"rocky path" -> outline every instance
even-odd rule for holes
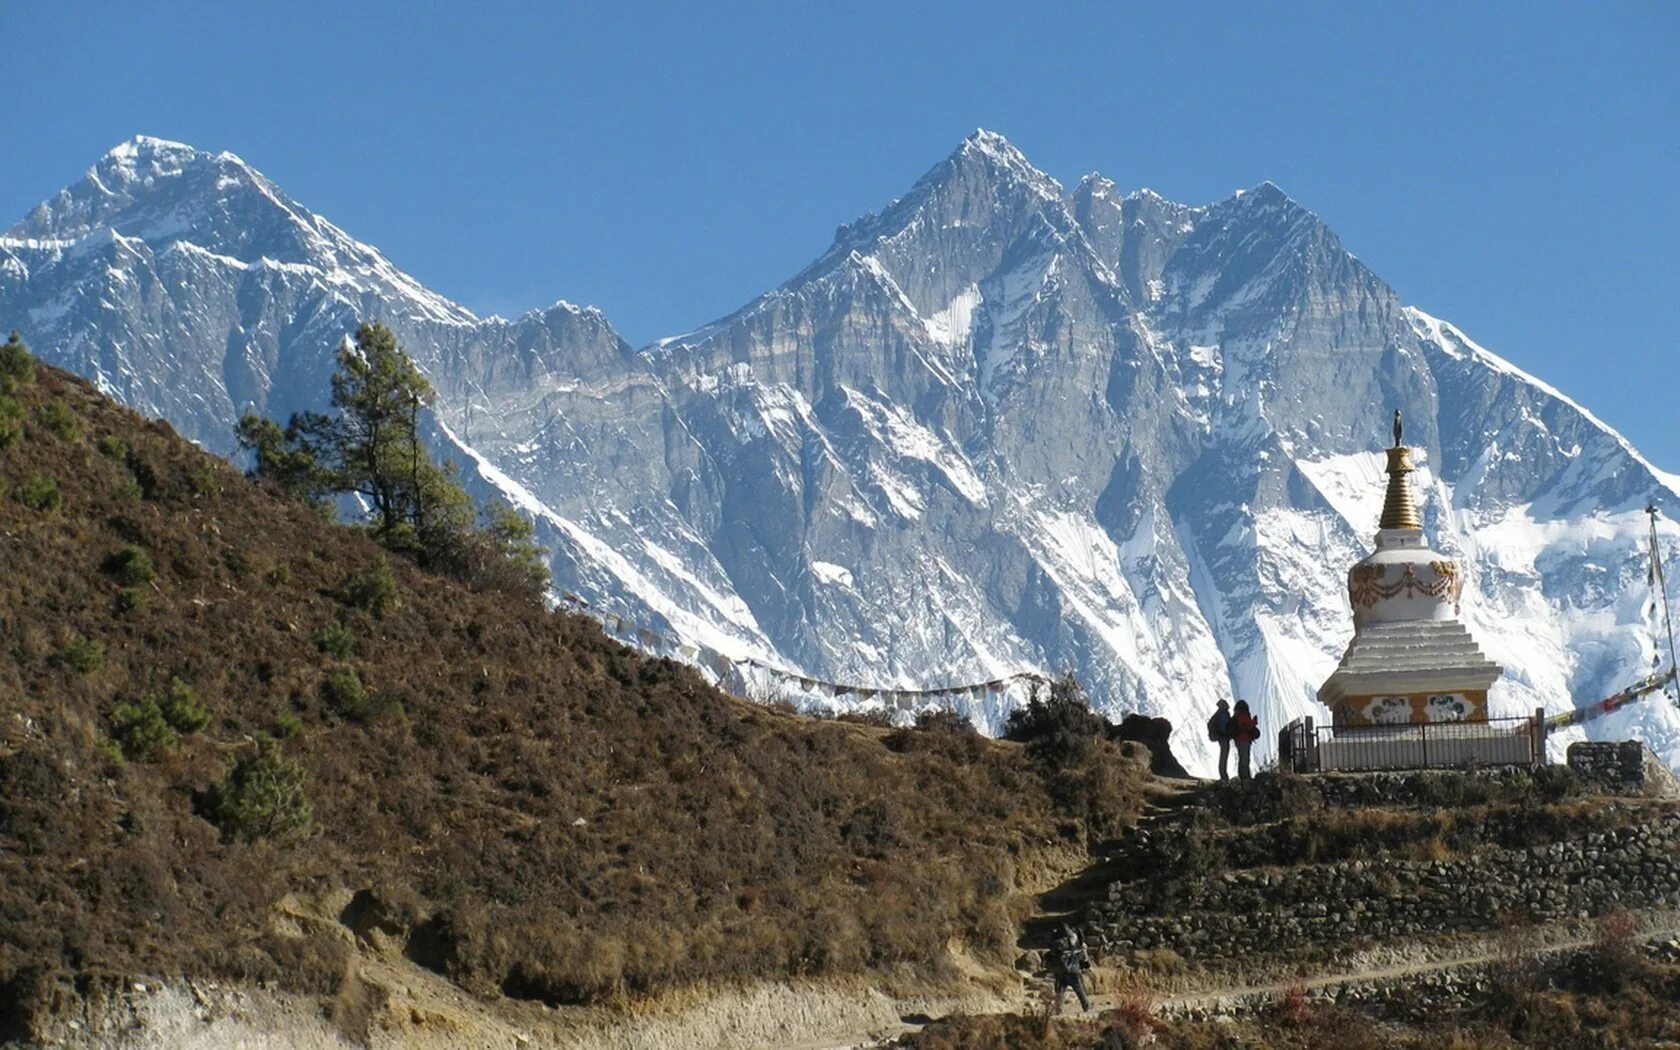
[[[1420,950],[1408,958],[1404,953],[1390,953],[1390,962],[1375,958],[1311,975],[1220,982],[1183,988],[1153,997],[1153,1009],[1158,1016],[1210,1015],[1262,1008],[1291,994],[1304,991],[1308,996],[1376,989],[1395,981],[1462,975],[1466,981],[1475,980],[1477,970],[1510,958],[1510,947],[1487,937],[1467,941],[1453,949]],[[862,1050],[884,1046],[888,1041],[921,1029],[931,1018],[904,1018],[896,1025],[838,1034],[778,1050]],[[1595,939],[1590,930],[1574,926],[1537,930],[1540,940],[1530,949],[1540,957],[1589,947]],[[1644,941],[1669,941],[1680,945],[1680,914],[1648,915],[1639,936]],[[1092,995],[1092,1009],[1083,1015],[1075,1008],[1061,1014],[1062,1021],[1094,1017],[1124,1005],[1124,995],[1112,991]],[[1021,1010],[1037,1009],[1037,1003],[1022,1002]]]
[[[1024,923],[1018,945],[1024,952],[1041,951],[1048,947],[1058,927],[1064,922],[1079,924],[1087,904],[1106,895],[1110,884],[1127,878],[1130,856],[1125,845],[1127,838],[1140,830],[1153,831],[1177,821],[1197,799],[1197,781],[1158,780],[1151,784],[1149,799],[1135,827],[1122,836],[1100,844],[1097,848],[1095,861],[1075,877],[1040,896],[1034,912]]]

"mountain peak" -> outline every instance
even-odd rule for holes
[[[984,128],[980,128],[966,137],[944,164],[932,170],[924,180],[936,178],[948,167],[957,171],[968,170],[977,162],[996,178],[1020,182],[1041,196],[1059,198],[1062,194],[1062,187],[1054,178],[1034,167],[1025,155],[1002,134]]]
[[[261,178],[243,160],[229,152],[212,153],[198,149],[190,144],[141,134],[136,135],[112,148],[89,170],[88,175],[101,188],[111,192],[114,184],[135,184],[150,185],[153,179],[178,177],[190,169],[205,165],[234,168],[255,178]]]
[[[1243,207],[1276,207],[1288,210],[1308,211],[1305,207],[1295,200],[1271,180],[1265,180],[1252,187],[1236,191],[1231,199],[1241,202]]]
[[[190,234],[195,241],[205,240],[234,211],[244,225],[262,225],[255,212],[275,213],[268,221],[303,222],[300,209],[290,203],[275,185],[232,153],[211,153],[180,142],[139,134],[108,150],[78,181],[36,207],[8,233],[16,237],[76,241],[106,226],[127,236],[168,242]],[[202,246],[228,254],[239,255],[213,242]],[[238,223],[227,232],[233,240],[241,240]],[[235,207],[236,198],[250,202],[242,209]]]

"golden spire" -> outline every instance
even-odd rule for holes
[[[1389,479],[1379,529],[1419,530],[1423,527],[1412,496],[1408,476],[1414,469],[1411,460],[1411,449],[1401,444],[1403,433],[1401,413],[1396,410],[1393,428],[1395,445],[1387,450]]]

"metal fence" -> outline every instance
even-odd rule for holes
[[[1381,726],[1315,726],[1312,718],[1296,719],[1279,733],[1279,767],[1297,772],[1312,772],[1538,765],[1545,760],[1545,731],[1542,718],[1536,717],[1491,719],[1479,722],[1430,723]]]

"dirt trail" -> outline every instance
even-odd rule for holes
[[[1299,988],[1309,992],[1333,988],[1379,984],[1393,980],[1488,965],[1510,955],[1509,945],[1502,946],[1492,937],[1480,937],[1455,949],[1417,949],[1409,959],[1402,950],[1389,951],[1388,956],[1402,956],[1398,961],[1359,963],[1311,975],[1228,981],[1205,986],[1184,988],[1152,997],[1157,1013],[1171,1014],[1189,1010],[1231,1010],[1273,1001]],[[830,1038],[800,1043],[782,1050],[854,1050],[877,1047],[887,1040],[919,1030],[926,1022],[912,1023],[902,1020],[891,1030],[838,1032]],[[1547,955],[1585,948],[1595,941],[1592,932],[1573,925],[1533,930],[1541,939],[1530,947],[1535,954]],[[1680,915],[1664,913],[1642,928],[1638,936],[1645,940],[1680,939]],[[1122,995],[1107,992],[1091,996],[1092,1010],[1082,1015],[1076,1010],[1065,1012],[1060,1019],[1094,1018],[1102,1012],[1122,1006]],[[1023,1010],[1035,1007],[1024,999],[1014,1009]]]

